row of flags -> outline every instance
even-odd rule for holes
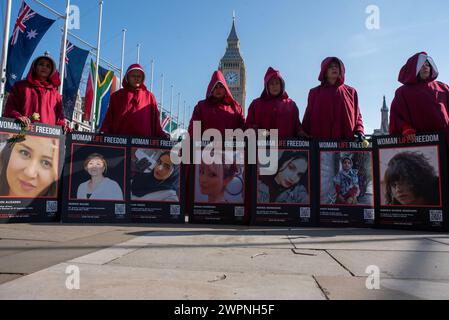
[[[23,0],[19,12],[18,17],[15,23],[9,44],[6,73],[6,92],[10,91],[15,82],[20,80],[24,77],[25,69],[39,43],[50,28],[57,21],[41,16],[36,12]],[[65,61],[66,65],[65,72],[63,76],[63,96],[64,114],[67,119],[72,119],[76,101],[82,78],[86,64],[90,51],[82,49],[67,41],[66,46],[67,51]],[[108,107],[111,95],[117,90],[118,81],[116,76],[113,71],[99,66],[98,74],[95,116],[96,121],[95,127],[100,128],[103,121]],[[89,73],[85,96],[83,121],[91,121],[91,115],[93,107],[94,87],[94,78],[96,66],[92,58],[89,65]],[[171,133],[178,128],[178,124],[172,120],[170,122],[170,116],[167,112],[163,111],[163,117],[162,128],[166,131]]]
[[[107,109],[109,105],[110,97],[117,89],[117,77],[115,76],[113,71],[104,68],[100,66],[98,72],[97,95],[96,94],[97,100],[95,114],[96,123],[96,127],[100,127],[103,121],[106,114]],[[86,89],[85,104],[85,110],[83,120],[90,121],[90,117],[93,103],[94,95],[94,77],[96,66],[93,60],[91,60],[90,65],[90,69],[88,81]]]

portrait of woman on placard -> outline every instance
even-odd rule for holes
[[[203,201],[209,203],[243,203],[243,192],[244,186],[243,173],[244,175],[243,165],[236,164],[235,154],[231,156],[225,152],[222,158],[222,164],[207,164],[203,163],[197,167],[197,183],[196,202],[203,202],[202,198],[207,200]],[[226,164],[232,162],[232,164]],[[231,157],[233,158],[231,162]]]
[[[180,170],[179,165],[174,165],[171,160],[169,151],[164,152],[157,151],[152,153],[152,157],[145,155],[141,158],[136,160],[135,167],[138,172],[132,179],[131,188],[131,199],[137,201],[152,201],[175,202],[179,201],[179,184]],[[135,154],[142,153],[139,149]]]
[[[77,199],[82,200],[109,200],[124,201],[123,192],[119,184],[115,181],[107,177],[106,176],[108,168],[108,164],[103,155],[94,152],[85,159],[83,168],[90,176],[89,180],[79,185],[77,192]]]
[[[278,166],[278,170],[275,175],[267,176],[259,176],[258,189],[258,203],[285,203],[310,204],[308,188],[308,155],[304,152],[283,151],[280,155]]]
[[[389,162],[384,177],[385,190],[384,201],[386,205],[399,206],[423,206],[427,205],[431,206],[440,205],[439,179],[434,168],[430,163],[428,158],[422,153],[418,152],[402,152],[394,156]]]
[[[0,154],[0,197],[5,197],[22,198],[57,197],[57,189],[59,158],[59,141],[55,139],[27,135],[21,139],[9,142],[3,143],[3,148]]]

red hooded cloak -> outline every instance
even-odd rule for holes
[[[357,90],[345,84],[345,67],[342,61],[335,57],[328,57],[322,63],[319,78],[321,85],[311,90],[309,94],[308,104],[303,121],[303,128],[306,133],[314,138],[323,139],[354,139],[354,132],[359,132],[364,133],[363,123],[358,102]],[[340,77],[334,85],[328,84],[326,80],[326,74],[330,64],[334,61],[338,63],[340,68]]]

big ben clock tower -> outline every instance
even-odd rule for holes
[[[233,18],[232,28],[229,36],[227,40],[228,45],[225,54],[221,60],[219,65],[219,69],[224,75],[227,83],[235,100],[241,105],[244,112],[245,112],[246,84],[246,70],[243,58],[240,52],[240,41],[237,35],[235,25],[235,14]]]

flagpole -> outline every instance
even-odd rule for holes
[[[5,15],[5,21],[3,39],[2,57],[1,68],[1,76],[0,80],[1,84],[0,93],[0,117],[3,113],[3,105],[5,93],[6,76],[7,60],[8,53],[9,37],[10,28],[11,12],[11,4],[12,0],[7,0],[7,3]]]
[[[81,38],[70,32],[68,32],[68,35],[76,39],[90,48],[91,48],[91,53],[96,56],[96,52],[97,48],[91,44]],[[101,57],[100,56],[100,61],[104,63],[109,67],[114,70],[118,72],[120,72],[120,67],[117,67],[107,60]]]
[[[162,74],[161,77],[161,100],[160,98],[161,110],[160,115],[161,119],[160,121],[162,124],[163,116],[162,118],[163,110],[164,93],[164,74]]]
[[[169,115],[169,131],[170,135],[172,131],[172,115],[173,99],[173,93],[174,87],[175,86],[171,85],[171,96],[170,100]]]
[[[192,106],[191,105],[188,107],[188,111],[191,116],[192,119],[193,113]],[[187,127],[187,130],[190,125],[190,119],[189,122],[188,120],[189,124]]]
[[[65,18],[64,31],[62,39],[61,47],[60,64],[60,77],[65,80],[65,75],[66,65],[65,61],[67,52],[67,48],[68,26],[68,20],[70,12],[70,0],[66,0],[66,7]],[[59,92],[62,96],[63,93],[64,81],[63,79],[59,88]]]
[[[180,105],[181,95],[182,94],[178,93],[178,98],[177,113],[177,127],[179,127],[179,115]]]
[[[186,102],[184,99],[183,117],[183,125],[185,129],[186,110]]]
[[[122,83],[124,78],[124,59],[125,53],[126,35],[127,29],[125,28],[123,29],[122,30],[122,50],[121,61],[120,78],[120,83]]]
[[[91,114],[91,120],[92,132],[95,132],[96,120],[97,120],[95,115],[97,107],[97,94],[98,82],[99,72],[100,54],[100,50],[102,26],[103,1],[104,0],[100,0],[99,5],[99,20],[98,31],[96,59],[95,73],[94,80],[93,104]]]
[[[153,92],[153,88],[154,74],[154,59],[152,59],[151,62],[151,79],[150,88],[150,92]]]
[[[139,44],[137,44],[137,63],[140,64],[140,55],[141,45]]]
[[[61,14],[47,5],[38,0],[31,0],[48,10],[56,16],[60,18],[65,18],[65,16]]]

